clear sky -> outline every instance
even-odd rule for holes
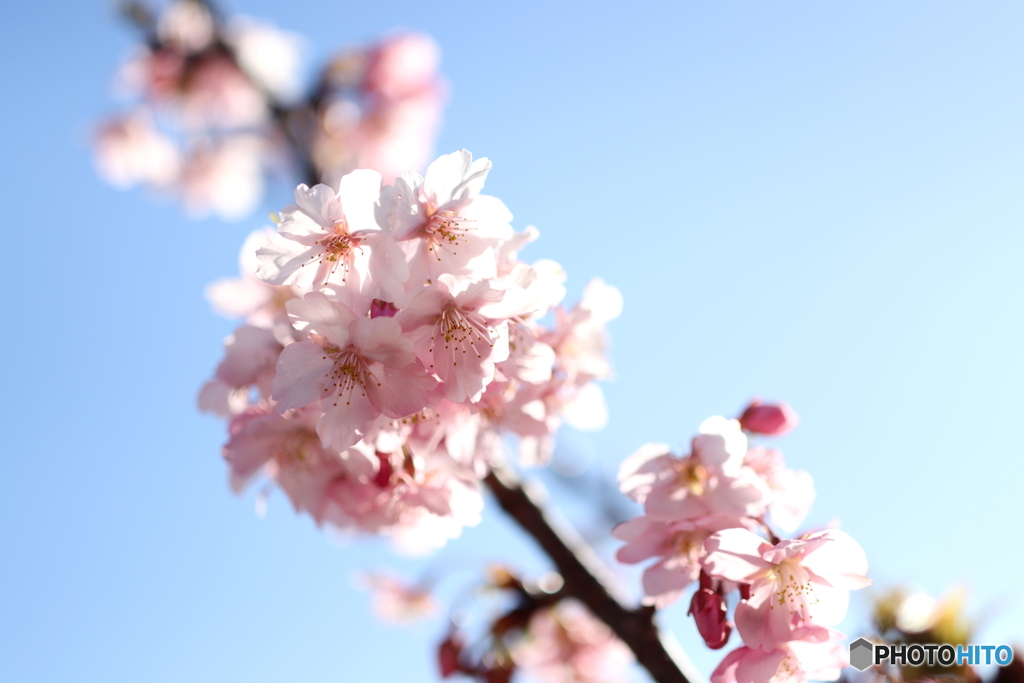
[[[437,150],[467,149],[494,162],[487,189],[513,209],[518,229],[535,223],[543,235],[524,257],[557,259],[567,269],[573,296],[595,275],[621,288],[626,310],[611,328],[616,379],[605,386],[612,421],[600,435],[568,434],[562,448],[593,453],[607,471],[645,441],[685,445],[704,416],[735,413],[751,395],[788,400],[802,416],[802,427],[779,443],[793,466],[811,471],[820,494],[808,524],[838,520],[866,548],[876,585],[901,582],[937,593],[965,581],[988,643],[1024,641],[1022,512],[1024,383],[1024,5],[1010,2],[792,2],[466,3],[233,0],[226,6],[307,35],[312,59],[401,25],[436,36],[453,91]],[[108,84],[134,38],[106,2],[38,0],[0,3],[0,189],[5,213],[0,381],[0,681],[131,681],[431,681],[436,677],[429,652],[444,626],[439,621],[402,632],[376,622],[349,578],[356,569],[392,566],[411,578],[427,567],[443,574],[498,558],[542,568],[529,543],[496,516],[432,560],[398,560],[381,542],[332,542],[276,494],[263,521],[253,514],[254,495],[232,496],[219,455],[223,425],[195,411],[194,393],[215,365],[231,324],[212,315],[201,293],[207,281],[234,274],[241,238],[289,200],[283,189],[249,220],[191,222],[173,205],[107,187],[95,176],[85,143],[93,120],[114,108]],[[718,659],[698,651],[682,604],[664,616],[706,673]],[[443,584],[452,595],[474,575],[462,570]]]

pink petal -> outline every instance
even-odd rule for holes
[[[408,416],[436,403],[440,399],[437,395],[438,383],[436,379],[426,373],[419,361],[400,367],[380,366],[371,373],[366,388],[367,395],[374,406],[389,417],[400,418]]]
[[[276,410],[283,412],[292,408],[301,408],[323,397],[325,387],[335,361],[325,353],[322,348],[311,342],[298,342],[285,347],[278,360],[276,373],[272,382],[272,393],[274,400],[280,401]]]
[[[395,319],[383,316],[375,318],[356,318],[349,328],[353,345],[362,357],[385,365],[398,367],[407,365],[416,360],[411,341],[401,335],[401,326]]]
[[[705,560],[705,569],[708,574],[718,578],[745,583],[749,583],[755,575],[774,566],[762,558],[763,553],[771,548],[771,545],[755,534],[745,529],[735,528],[717,532],[708,538],[705,543],[708,554]]]

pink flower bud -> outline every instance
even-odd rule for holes
[[[746,408],[739,418],[742,428],[748,432],[770,436],[781,436],[793,430],[799,424],[799,416],[784,402],[773,404],[762,404],[760,400],[755,398]]]
[[[394,317],[398,311],[397,307],[393,303],[384,301],[380,299],[375,299],[371,302],[370,313],[370,317],[375,318],[383,316],[386,317]]]
[[[732,625],[726,620],[727,610],[725,601],[722,595],[708,588],[700,588],[694,593],[688,613],[694,617],[699,632],[708,647],[714,650],[724,647],[731,635]]]

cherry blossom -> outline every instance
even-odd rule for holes
[[[393,418],[401,418],[415,413],[433,401],[437,381],[426,373],[414,354],[411,342],[402,336],[400,326],[393,318],[383,317],[371,318],[358,316],[345,306],[318,292],[311,292],[302,299],[288,302],[288,312],[295,321],[306,325],[311,340],[290,345],[280,354],[273,383],[273,397],[280,412],[319,402],[325,413],[316,426],[325,446],[341,450],[358,442],[367,432],[381,413]]]
[[[359,583],[370,591],[372,599],[372,607],[376,616],[386,622],[399,625],[408,625],[420,620],[433,616],[439,611],[439,606],[430,590],[422,586],[408,583],[388,574],[380,573],[366,573],[359,577]]]
[[[848,591],[871,585],[871,580],[866,577],[867,563],[863,549],[845,532],[833,529],[807,534],[797,539],[782,541],[774,545],[746,529],[736,528],[716,532],[705,541],[708,554],[704,561],[705,570],[712,577],[750,585],[750,597],[736,608],[736,625],[746,645],[766,651],[773,650],[786,642],[816,635],[839,622],[846,613]]]
[[[608,627],[598,621],[577,602],[563,601],[553,608],[537,611],[530,620],[525,637],[512,649],[512,657],[517,665],[545,683],[599,683],[617,680],[632,659],[630,652],[611,632]]]
[[[769,651],[755,649],[745,646],[738,648],[727,655],[711,675],[711,683],[804,683],[809,680],[833,681],[839,678],[841,669],[849,665],[846,649],[841,643],[797,640],[785,643]]]
[[[410,279],[414,282],[434,281],[444,274],[491,278],[497,276],[496,251],[502,241],[510,239],[512,215],[501,201],[496,198],[479,194],[492,164],[485,158],[474,161],[467,150],[443,156],[431,163],[422,177],[412,171],[397,178],[393,188],[381,195],[381,216],[392,228],[392,235],[403,243],[410,257]]]
[[[354,172],[342,178],[337,192],[323,184],[310,188],[301,184],[295,191],[295,204],[281,212],[278,234],[270,236],[257,255],[261,262],[256,275],[270,284],[306,287],[336,285],[346,294],[345,300],[354,306],[365,305],[375,298],[391,301],[399,297],[403,291],[402,283],[408,278],[405,256],[388,233],[379,226],[374,217],[374,206],[379,199],[381,176],[376,171],[363,170]]]
[[[495,364],[508,358],[508,325],[504,319],[506,310],[501,307],[504,291],[491,280],[476,281],[445,274],[416,296],[395,318],[416,345],[417,355],[427,368],[442,380],[446,399],[456,402],[479,400],[486,386],[494,379]]]

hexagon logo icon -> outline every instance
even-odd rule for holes
[[[863,671],[873,664],[873,644],[864,638],[860,638],[849,644],[850,664],[859,671]]]

